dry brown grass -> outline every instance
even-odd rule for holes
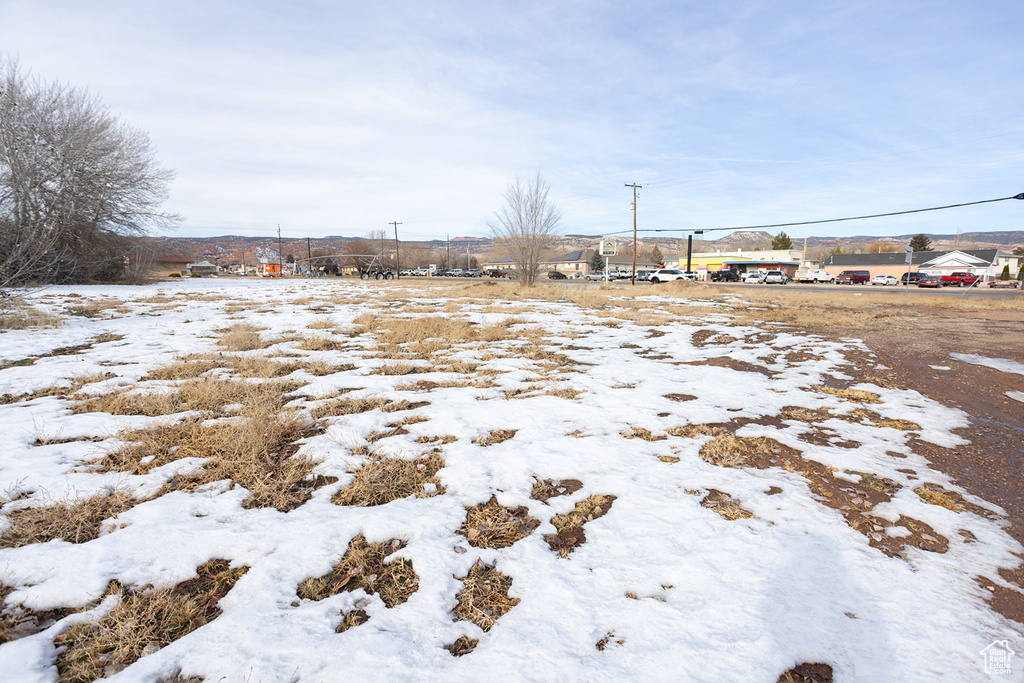
[[[186,457],[206,458],[205,463],[198,469],[177,475],[165,484],[162,491],[191,490],[218,481],[227,480],[248,490],[249,495],[243,504],[246,508],[272,507],[283,512],[296,508],[310,498],[312,491],[337,479],[310,476],[315,463],[304,456],[294,456],[299,447],[293,442],[309,434],[311,424],[298,413],[281,413],[276,402],[269,400],[245,407],[237,418],[211,423],[192,418],[180,423],[126,432],[119,437],[127,444],[95,462],[94,467],[101,471],[120,471],[142,475],[152,469]]]
[[[551,523],[558,530],[556,534],[545,535],[545,539],[551,549],[559,553],[562,558],[567,558],[576,548],[585,543],[586,537],[583,527],[586,523],[603,516],[609,511],[617,496],[611,495],[593,495],[575,504],[575,509],[568,513],[556,515],[552,518]]]
[[[825,385],[814,386],[815,391],[833,396],[849,402],[865,404],[874,404],[881,403],[880,396],[876,393],[848,388],[844,389],[836,388]]]
[[[217,343],[221,347],[233,352],[242,352],[267,348],[270,344],[261,337],[259,333],[263,328],[258,328],[246,323],[240,323],[225,329],[217,331],[221,336]]]
[[[335,339],[321,335],[318,335],[310,337],[304,338],[298,346],[299,349],[311,351],[341,351],[346,349],[345,344]]]
[[[479,435],[473,438],[472,443],[478,445],[485,447],[506,441],[514,437],[518,430],[516,429],[497,429],[491,431],[484,435]]]
[[[495,548],[505,548],[526,537],[539,526],[540,522],[529,515],[526,506],[511,508],[500,505],[494,495],[490,500],[480,506],[466,506],[466,519],[456,533],[464,535],[472,547]]]
[[[379,374],[387,376],[398,376],[429,372],[433,372],[432,368],[412,364],[403,362],[389,362],[383,364],[369,374]]]
[[[429,405],[427,401],[411,402],[404,400],[398,401],[380,396],[367,398],[350,398],[332,399],[313,408],[312,415],[314,419],[340,416],[365,412],[377,409],[387,413],[413,409]]]
[[[723,427],[704,424],[689,424],[667,429],[669,435],[686,438],[696,438],[706,436],[718,437],[728,433]]]
[[[881,427],[895,429],[901,431],[921,431],[921,426],[911,421],[895,418],[886,418],[873,411],[861,408],[858,408],[845,415],[839,416],[843,419],[851,422],[860,421],[868,422],[877,427]]]
[[[412,562],[404,558],[397,558],[387,563],[385,559],[404,547],[406,543],[397,538],[375,543],[369,543],[363,535],[359,534],[350,541],[346,552],[326,575],[308,578],[297,587],[297,596],[303,599],[319,601],[340,593],[361,589],[369,594],[377,594],[389,609],[407,601],[419,586],[419,578],[414,570]]]
[[[104,616],[94,621],[76,624],[54,640],[55,645],[62,648],[56,662],[60,681],[83,683],[118,673],[143,657],[155,652],[217,618],[221,612],[217,604],[247,571],[246,567],[231,569],[227,560],[212,560],[197,568],[197,577],[164,589],[127,589],[112,583],[112,592],[118,596],[118,604]]]
[[[225,380],[208,377],[199,377],[182,383],[176,391],[155,393],[132,390],[87,398],[77,402],[73,409],[75,413],[86,413],[101,412],[116,415],[139,415],[154,416],[169,415],[189,410],[219,413],[228,405],[250,406],[270,403],[280,407],[284,396],[302,386],[302,382],[288,381],[262,382],[249,382]]]
[[[627,439],[634,439],[638,438],[647,441],[660,441],[668,439],[667,435],[654,435],[651,431],[641,427],[631,426],[629,428],[620,432],[621,436]]]
[[[701,501],[701,506],[706,508],[712,510],[724,518],[731,521],[755,517],[752,513],[741,506],[738,501],[727,494],[715,489],[710,489],[708,494]]]
[[[465,585],[457,596],[457,604],[453,611],[455,621],[470,621],[486,632],[490,631],[498,619],[509,611],[521,601],[517,598],[510,598],[508,594],[513,582],[512,578],[503,574],[492,565],[485,565],[478,559],[466,576],[458,579]]]
[[[725,467],[735,468],[747,466],[753,458],[760,456],[771,456],[781,445],[776,441],[767,437],[745,438],[737,437],[729,432],[715,438],[701,447],[699,455],[702,459],[710,464]]]
[[[479,639],[473,639],[466,636],[461,636],[452,643],[443,647],[456,657],[460,657],[472,652],[479,643]]]
[[[6,513],[11,525],[0,537],[0,548],[14,548],[59,539],[72,543],[85,543],[98,537],[104,522],[133,507],[137,502],[130,493],[124,490],[116,489],[105,493],[82,499],[67,500],[49,505],[23,508]]]
[[[962,512],[965,508],[944,491],[922,486],[913,490],[921,499],[930,504],[943,507],[954,512]]]
[[[435,452],[421,458],[410,460],[392,458],[372,453],[365,463],[353,471],[354,480],[335,494],[331,501],[338,505],[366,507],[381,505],[410,496],[424,498],[445,493],[436,473],[446,465],[443,457]]]
[[[0,298],[0,329],[13,330],[40,327],[58,327],[63,324],[62,318],[43,311],[29,304],[19,297]]]
[[[458,441],[458,437],[451,435],[428,436],[424,435],[415,439],[415,443],[426,444],[435,444],[446,445]]]
[[[118,299],[104,299],[69,307],[66,310],[69,315],[90,318],[98,318],[109,315],[114,318],[113,314],[122,315],[129,313],[131,309],[125,306],[125,302]]]
[[[350,629],[363,624],[369,621],[369,616],[363,609],[356,609],[342,613],[343,619],[336,628],[335,633],[342,633]]]

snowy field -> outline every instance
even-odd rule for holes
[[[802,662],[829,666],[835,681],[987,681],[982,650],[999,639],[1020,653],[1024,631],[987,607],[987,589],[1023,550],[1004,530],[1001,509],[965,493],[913,451],[917,440],[957,449],[968,416],[908,390],[854,380],[855,371],[872,370],[871,354],[856,338],[835,342],[734,315],[730,299],[691,299],[686,286],[623,299],[613,292],[530,297],[507,285],[420,286],[403,282],[200,280],[136,287],[49,288],[29,295],[29,302],[66,319],[61,327],[0,332],[0,571],[8,630],[0,630],[0,679],[52,682],[75,668],[120,681],[538,680],[774,681]],[[115,616],[120,602],[165,588],[174,600],[210,560],[225,560],[234,572],[206,613],[171,638],[145,635],[128,656],[88,645],[90,635],[133,631],[140,618]],[[89,500],[114,506],[81,537],[43,531],[50,509],[79,510]],[[291,434],[266,454],[267,472],[242,474],[226,455],[243,440],[269,440]],[[408,469],[414,486],[372,500],[370,488]],[[358,544],[382,544],[385,565],[344,560]],[[1015,661],[1005,680],[1024,681],[1024,664]]]

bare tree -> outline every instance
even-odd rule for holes
[[[532,285],[536,280],[541,262],[551,243],[557,227],[562,217],[561,211],[549,196],[550,186],[539,173],[525,181],[518,176],[508,185],[504,194],[505,205],[488,224],[496,241],[500,243],[516,267],[516,275],[525,285]]]
[[[99,100],[86,92],[57,83],[44,83],[23,73],[16,62],[0,58],[0,287],[32,281],[53,282],[122,277],[130,263],[131,239],[148,233],[154,227],[169,226],[181,218],[158,211],[174,173],[160,167],[147,134],[118,120]]]

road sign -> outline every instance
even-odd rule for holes
[[[617,244],[611,240],[601,240],[599,251],[601,256],[612,256],[616,255]]]

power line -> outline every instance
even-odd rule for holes
[[[935,207],[841,218],[770,224],[697,229],[693,228],[644,229],[639,230],[645,232],[702,232],[747,230],[788,227],[859,220],[869,219],[940,210],[987,203],[997,202],[1012,199],[1024,200],[1024,192],[1016,195],[994,199],[982,200]],[[626,234],[630,231],[620,231],[607,234]]]

